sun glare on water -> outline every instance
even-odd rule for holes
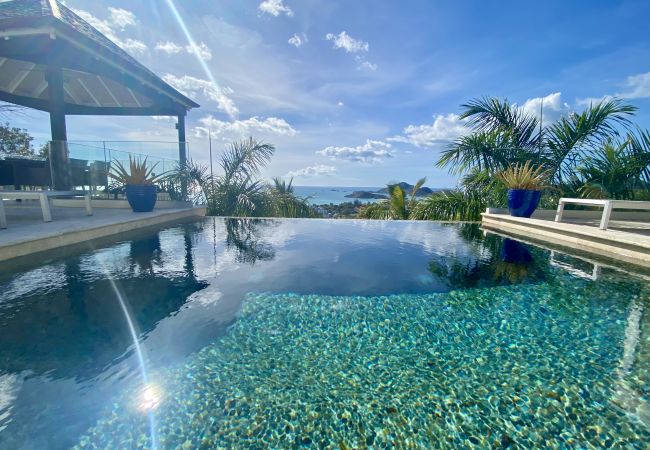
[[[138,403],[138,409],[143,412],[150,412],[155,410],[161,403],[163,398],[163,394],[162,390],[159,386],[152,384],[146,384],[143,388],[138,396],[137,405]]]

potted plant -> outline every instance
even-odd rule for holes
[[[539,204],[541,197],[541,191],[546,185],[548,174],[542,166],[534,167],[530,160],[523,164],[519,163],[512,165],[497,175],[498,179],[508,188],[508,205],[511,216],[529,218],[533,213]]]
[[[157,199],[157,187],[154,183],[162,179],[163,175],[155,175],[153,171],[157,165],[157,163],[148,168],[147,165],[147,158],[137,160],[129,156],[129,171],[118,161],[114,163],[114,171],[108,175],[119,184],[124,186],[127,200],[129,204],[134,212],[149,212],[153,210]]]

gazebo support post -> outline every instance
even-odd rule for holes
[[[181,168],[185,168],[187,161],[186,141],[185,128],[185,113],[178,115],[178,120],[177,124],[179,148],[179,164]],[[181,181],[181,194],[185,200],[187,196],[187,182],[184,178]]]
[[[67,137],[65,111],[65,103],[63,81],[63,72],[60,67],[50,66],[47,71],[46,75],[48,84],[49,96],[49,105],[51,132],[52,140],[49,147],[49,157],[52,180],[52,186],[54,190],[69,190],[72,188],[71,183],[70,164]]]

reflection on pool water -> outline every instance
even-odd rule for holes
[[[391,222],[300,220],[259,221],[210,218],[69,256],[54,257],[0,272],[0,448],[419,448],[646,448],[650,442],[650,320],[648,279],[606,266],[599,269],[582,259],[490,235],[484,237],[476,225]],[[118,300],[121,295],[134,328],[146,371],[146,383],[127,321]]]

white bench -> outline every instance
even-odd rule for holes
[[[603,207],[603,212],[599,228],[602,230],[607,230],[613,208],[614,209],[650,210],[650,201],[644,201],[613,200],[601,199],[587,199],[565,198],[560,199],[555,219],[555,222],[561,222],[564,210],[565,204],[576,204],[590,206]]]
[[[3,199],[19,199],[24,200],[31,199],[40,200],[40,204],[44,222],[51,222],[52,220],[49,199],[59,197],[84,197],[86,214],[90,216],[93,214],[90,194],[85,194],[72,191],[0,191],[0,229],[7,228],[7,222],[4,208]]]

